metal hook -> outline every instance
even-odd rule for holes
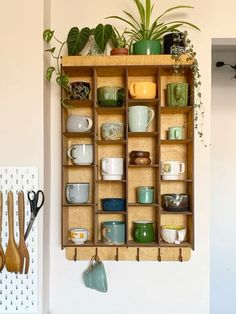
[[[137,254],[136,258],[138,262],[140,261],[139,248],[137,248]]]
[[[179,261],[182,262],[183,262],[182,249],[181,247],[179,250]]]
[[[95,261],[98,261],[99,257],[98,256],[98,248],[96,246],[95,251]]]
[[[161,250],[162,249],[158,248],[158,254],[157,259],[160,263],[162,261],[161,254]]]
[[[75,248],[74,257],[74,261],[77,261],[77,248]]]
[[[119,260],[119,250],[117,246],[116,250],[116,254],[115,258],[118,263]]]

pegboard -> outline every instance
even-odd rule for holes
[[[28,274],[21,274],[9,273],[5,267],[0,275],[0,313],[37,313],[38,307],[38,220],[37,217],[26,241],[26,245],[28,249],[30,257],[30,265]],[[19,242],[19,230],[18,213],[17,194],[21,189],[24,193],[25,201],[25,230],[26,230],[30,217],[30,205],[26,195],[29,190],[38,190],[38,169],[35,167],[0,167],[0,188],[3,194],[3,211],[2,234],[2,244],[4,252],[6,251],[8,236],[7,194],[9,190],[12,190],[14,197],[14,233],[17,246]]]

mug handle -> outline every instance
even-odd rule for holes
[[[178,139],[179,137],[179,131],[178,130],[174,130],[174,135],[175,139]]]
[[[108,159],[103,159],[102,162],[102,171],[105,171],[103,172],[108,173]]]
[[[184,173],[185,169],[185,164],[184,163],[180,163],[180,173]]]
[[[149,119],[147,124],[147,128],[149,125],[152,121],[154,119],[155,113],[153,109],[149,108],[148,110],[149,114]]]
[[[71,154],[72,152],[72,151],[76,149],[74,146],[72,146],[68,149],[67,154],[67,156],[72,160],[76,159],[77,158],[73,158]]]
[[[85,118],[87,121],[88,125],[86,129],[84,130],[85,132],[91,129],[93,125],[93,122],[91,118],[89,117],[85,117]]]
[[[102,230],[102,235],[106,241],[110,243],[111,241],[111,239],[107,237],[107,233],[106,235],[107,231],[110,232],[110,229],[106,227],[105,226]]]
[[[135,83],[131,83],[130,86],[129,90],[132,97],[135,97],[136,93],[135,94],[135,90],[134,86],[135,88]]]

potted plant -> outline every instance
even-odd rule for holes
[[[151,0],[145,0],[145,6],[143,5],[142,0],[133,0],[136,6],[138,13],[138,19],[136,19],[134,14],[126,11],[123,11],[127,18],[125,18],[118,16],[110,16],[106,18],[118,19],[126,23],[130,29],[126,31],[130,38],[130,44],[133,44],[133,54],[157,54],[161,53],[161,40],[164,34],[174,31],[177,31],[182,25],[187,25],[196,29],[199,30],[199,28],[193,24],[185,21],[175,21],[165,22],[161,20],[167,14],[175,10],[184,8],[193,8],[192,6],[182,5],[172,7],[166,10],[161,14],[152,20],[154,5]]]
[[[128,42],[125,36],[126,28],[121,34],[113,25],[113,33],[111,39],[112,46],[113,48],[111,50],[110,55],[128,55],[129,52],[128,47]]]

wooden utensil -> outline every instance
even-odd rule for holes
[[[0,272],[2,271],[5,265],[5,257],[1,242],[2,240],[1,236],[2,230],[2,218],[3,204],[3,200],[2,193],[0,190]]]
[[[5,258],[6,258],[6,267],[9,272],[13,272],[17,273],[20,272],[21,266],[21,261],[20,254],[15,241],[14,234],[14,222],[13,201],[13,195],[12,191],[8,191],[8,216],[9,232],[8,241]]]
[[[28,273],[29,267],[29,253],[25,243],[24,237],[25,217],[25,208],[24,195],[23,191],[20,191],[18,194],[18,206],[19,226],[19,237],[20,237],[19,241],[19,245],[18,247],[20,255],[21,261],[21,267],[20,272],[22,275],[23,271],[26,275]]]

